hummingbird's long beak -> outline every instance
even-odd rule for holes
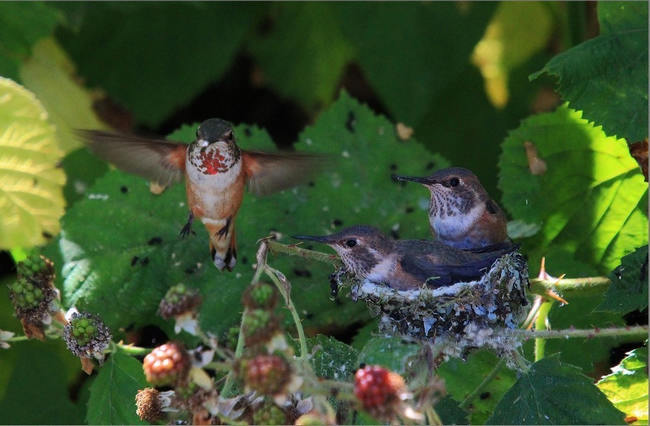
[[[327,244],[331,244],[335,240],[330,236],[315,236],[299,235],[295,235],[297,236],[292,236],[292,238],[300,240],[315,241],[321,243]]]
[[[399,182],[405,182],[407,181],[414,182],[426,185],[430,185],[438,182],[436,180],[429,177],[421,177],[405,176],[393,174],[391,176],[394,181]]]

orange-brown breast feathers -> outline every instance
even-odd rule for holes
[[[141,176],[149,180],[167,186],[182,179],[185,166],[185,156],[187,145],[179,143],[173,143],[165,140],[153,139],[94,130],[81,130],[77,133],[93,153],[113,164],[121,170]]]
[[[329,156],[300,153],[271,153],[251,151],[243,151],[242,156],[244,171],[247,179],[249,190],[256,195],[265,195],[295,186],[306,181],[316,173],[324,168],[328,164]]]

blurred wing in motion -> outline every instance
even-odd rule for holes
[[[327,166],[331,161],[330,157],[323,155],[319,155],[300,153],[271,153],[251,151],[243,151],[242,156],[244,168],[246,174],[249,190],[256,195],[265,195],[295,186],[303,183]]]
[[[185,168],[185,156],[187,145],[161,140],[94,130],[78,130],[77,134],[93,153],[113,164],[121,170],[141,176],[149,180],[166,186],[179,181],[183,178],[183,172]]]

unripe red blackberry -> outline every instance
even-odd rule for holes
[[[253,423],[257,425],[283,425],[287,424],[287,417],[283,410],[272,402],[267,401],[255,410],[253,414]]]
[[[143,363],[143,368],[148,382],[157,386],[170,385],[186,382],[188,372],[191,366],[191,361],[189,356],[182,343],[176,342],[169,342],[156,348],[150,353],[145,356]]]
[[[85,312],[74,312],[71,316],[68,323],[64,329],[64,339],[69,350],[78,357],[87,358],[97,357],[103,359],[103,352],[109,345],[111,338],[111,334],[108,328],[98,316]]]
[[[390,416],[396,406],[401,400],[406,388],[403,378],[398,374],[390,371],[380,366],[365,366],[357,371],[355,375],[355,395],[361,402],[365,410],[377,417],[382,418]]]
[[[248,308],[252,310],[255,309],[262,309],[271,310],[275,307],[277,300],[277,292],[274,287],[269,284],[263,282],[259,282],[252,286],[248,287],[243,296],[243,304]]]
[[[265,395],[273,395],[281,393],[289,382],[291,378],[291,371],[290,367],[285,359],[279,356],[273,355],[259,355],[254,358],[247,360],[243,362],[243,378],[247,389],[253,390]]]
[[[179,316],[183,314],[195,312],[201,304],[202,299],[197,289],[187,287],[182,283],[171,287],[159,304],[159,312],[162,318],[167,319]]]

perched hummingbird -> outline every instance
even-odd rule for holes
[[[513,251],[517,248],[514,244],[506,248],[478,253],[456,249],[436,240],[391,240],[376,228],[362,225],[346,228],[335,234],[324,236],[293,236],[297,239],[315,241],[329,245],[337,252],[347,269],[360,279],[367,279],[374,282],[384,283],[397,290],[406,290],[419,288],[424,284],[435,288],[461,281],[470,281],[480,278],[496,259],[509,252]]]
[[[442,242],[452,247],[460,249],[481,251],[485,249],[504,247],[509,245],[506,227],[507,221],[505,214],[494,200],[493,201],[476,176],[469,170],[457,167],[441,169],[428,177],[418,177],[391,175],[395,181],[410,181],[419,183],[425,186],[430,192],[429,220],[433,234]]]
[[[264,195],[294,186],[303,181],[323,164],[324,156],[298,153],[271,153],[241,150],[236,143],[231,123],[219,119],[208,119],[198,126],[195,141],[189,145],[167,141],[93,130],[83,130],[78,133],[94,153],[112,163],[124,171],[136,174],[165,186],[185,178],[187,198],[190,211],[187,223],[180,232],[183,237],[191,233],[191,224],[195,217],[201,220],[209,233],[211,258],[218,269],[232,270],[236,263],[235,219],[242,201],[245,184],[255,195]]]

